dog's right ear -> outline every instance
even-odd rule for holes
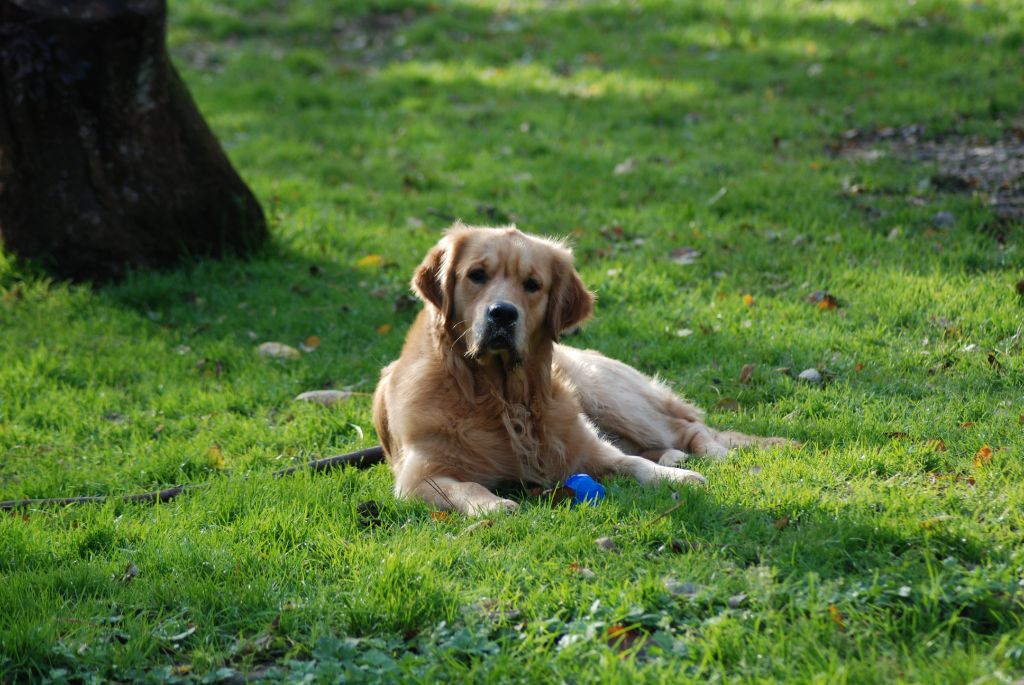
[[[444,285],[449,240],[446,236],[432,248],[415,271],[412,281],[412,289],[426,302],[432,305],[442,312],[445,312],[445,283]]]
[[[412,281],[412,288],[425,302],[435,307],[440,313],[445,323],[452,321],[455,315],[455,302],[454,293],[456,274],[456,267],[464,240],[463,224],[456,223],[428,253],[415,272]]]

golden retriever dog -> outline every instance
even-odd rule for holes
[[[418,497],[439,508],[474,514],[519,508],[515,502],[498,496],[490,489],[503,482],[556,483],[579,471],[595,476],[624,473],[643,483],[664,481],[702,485],[706,480],[697,472],[674,467],[689,454],[721,459],[733,447],[787,441],[713,430],[703,423],[701,411],[678,397],[662,383],[602,354],[557,344],[561,333],[582,323],[592,314],[594,298],[575,271],[571,252],[560,242],[524,234],[515,228],[478,228],[458,223],[448,230],[415,271],[411,286],[426,304],[409,331],[399,359],[383,369],[372,403],[376,428],[395,477],[395,493],[400,497]]]

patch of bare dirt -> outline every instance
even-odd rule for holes
[[[898,128],[886,127],[871,130],[851,129],[842,134],[829,145],[829,151],[835,156],[869,161],[888,156],[935,166],[935,171],[930,179],[932,187],[941,192],[966,193],[975,194],[988,204],[997,218],[1005,223],[1024,224],[1024,130],[1014,129],[1012,134],[1000,140],[986,141],[963,137],[949,137],[938,139],[927,139],[923,126],[917,124]]]
[[[365,66],[375,66],[395,59],[408,60],[415,57],[415,51],[405,45],[401,32],[405,27],[419,19],[422,13],[413,7],[400,11],[381,11],[360,15],[339,17],[332,24],[317,28],[292,31],[286,28],[275,28],[275,17],[266,14],[253,16],[248,30],[245,34],[214,38],[197,31],[192,40],[174,47],[172,53],[175,59],[194,70],[215,73],[223,72],[232,52],[247,44],[258,44],[274,59],[279,60],[295,49],[322,49],[335,65],[345,70],[353,70]]]
[[[396,51],[400,51],[403,46],[402,41],[396,41],[396,37],[403,28],[417,19],[419,15],[413,7],[400,12],[376,12],[361,16],[341,18],[336,20],[332,28],[332,37],[335,47],[344,53],[348,53],[357,62],[371,64],[384,60]]]

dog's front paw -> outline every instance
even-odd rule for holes
[[[520,509],[520,505],[516,502],[509,499],[495,497],[484,501],[475,501],[468,512],[471,516],[505,512],[508,513],[515,513]]]

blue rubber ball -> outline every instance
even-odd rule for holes
[[[605,498],[605,491],[602,485],[586,474],[578,473],[570,476],[565,482],[565,486],[573,491],[574,495],[574,504],[586,502],[596,503]]]

